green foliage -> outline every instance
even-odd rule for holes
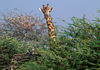
[[[28,61],[30,62],[25,62],[25,63],[21,65],[23,66],[18,69],[16,70],[41,70],[39,66],[36,62]]]
[[[98,24],[96,20],[96,22],[91,22],[85,17],[84,17],[81,19],[79,19],[75,17],[72,18],[73,24],[69,24],[69,27],[67,27],[67,30],[64,30],[64,35],[63,35],[58,38],[57,38],[56,42],[52,41],[51,40],[50,45],[47,45],[51,48],[47,49],[39,49],[37,50],[38,52],[41,56],[42,57],[38,57],[38,60],[33,62],[39,63],[38,64],[38,66],[44,70],[50,70],[48,69],[55,70],[68,70],[66,69],[71,70],[99,70],[100,68],[100,37],[99,39],[100,34],[99,30],[100,24]]]
[[[100,57],[100,51],[99,53],[100,49],[100,40],[99,38],[100,34],[99,30],[100,26],[100,23],[97,23],[97,21],[95,22],[89,22],[87,18],[85,17],[84,17],[81,19],[79,19],[75,17],[72,18],[74,19],[72,19],[74,23],[75,24],[70,24],[70,25],[68,29],[68,30],[65,31],[65,35],[67,39],[69,39],[70,39],[70,41],[68,40],[67,42],[68,45],[72,45],[70,46],[73,47],[75,51],[72,53],[71,57],[72,57],[70,65],[71,65],[71,67],[77,70],[81,70],[79,69],[86,70],[99,70],[100,68],[100,59],[99,61]]]
[[[61,26],[63,32],[61,31],[62,34],[59,34],[59,29],[57,32],[58,36],[55,41],[51,40],[45,42],[47,43],[42,43],[44,45],[41,45],[41,43],[37,43],[39,45],[33,44],[34,42],[34,40],[31,40],[27,42],[32,42],[28,44],[28,45],[21,41],[16,40],[15,38],[10,36],[9,38],[9,34],[7,34],[8,36],[1,36],[0,39],[0,58],[5,58],[1,60],[5,65],[9,64],[10,60],[9,59],[16,53],[21,53],[26,52],[27,48],[28,49],[27,47],[31,46],[31,48],[30,49],[34,47],[34,46],[39,46],[39,48],[37,48],[35,47],[35,51],[40,55],[35,55],[31,57],[29,61],[27,61],[21,65],[19,66],[17,70],[100,70],[100,26],[99,17],[96,17],[95,21],[91,21],[86,18],[87,17],[79,18],[73,17],[72,19],[73,23],[72,24],[68,24],[68,27],[65,27]],[[37,42],[41,41],[40,40],[44,42],[44,39],[46,38],[40,39],[37,34]],[[63,22],[65,22],[64,19]],[[43,36],[45,36],[44,34]],[[5,51],[7,52],[4,52]]]
[[[9,65],[10,61],[14,54],[21,53],[25,52],[27,49],[27,45],[23,42],[18,41],[14,38],[7,36],[1,36],[0,39],[0,69],[8,65]]]

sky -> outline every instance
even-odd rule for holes
[[[70,22],[72,17],[74,16],[80,18],[82,18],[83,15],[86,15],[87,18],[92,19],[97,15],[97,10],[100,10],[100,0],[0,0],[0,11],[5,12],[7,12],[7,10],[13,10],[15,8],[22,10],[28,13],[32,11],[38,16],[39,16],[43,17],[43,15],[39,10],[39,8],[41,8],[43,4],[47,5],[45,4],[49,3],[51,7],[54,7],[54,9],[51,13],[52,18],[53,16],[53,21],[56,22],[57,22],[57,24],[65,25],[61,22],[60,22],[58,18],[66,20],[68,22]]]

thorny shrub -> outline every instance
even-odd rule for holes
[[[18,40],[23,40],[31,44],[33,44],[37,46],[38,47],[40,46],[38,44],[44,45],[48,39],[48,33],[46,32],[48,32],[46,24],[45,25],[44,20],[39,17],[37,17],[30,15],[26,14],[22,14],[14,13],[12,10],[11,13],[8,15],[3,15],[4,19],[2,19],[6,22],[3,24],[3,28],[1,28],[5,31],[5,35],[6,33],[7,35],[10,30],[10,35],[13,37],[17,37]]]

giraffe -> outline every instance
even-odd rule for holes
[[[50,38],[54,39],[54,42],[56,37],[55,32],[55,28],[52,21],[52,16],[51,18],[50,13],[53,9],[54,8],[50,8],[48,3],[47,6],[43,5],[43,8],[39,8],[39,9],[44,15],[44,19],[45,17],[48,28],[48,33]]]

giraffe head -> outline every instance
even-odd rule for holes
[[[49,16],[50,12],[54,9],[52,8],[50,8],[48,3],[47,6],[43,5],[43,8],[39,8],[40,11],[43,12],[44,15]]]

